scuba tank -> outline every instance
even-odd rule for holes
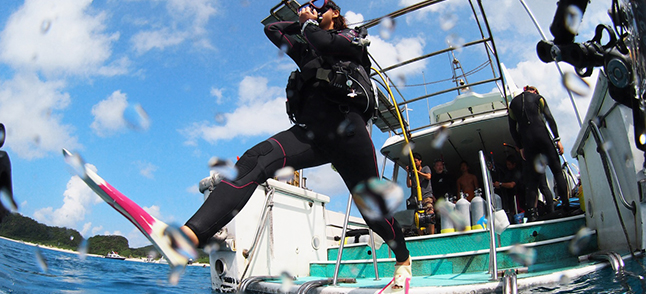
[[[455,208],[458,214],[464,221],[464,228],[456,226],[456,230],[461,229],[463,230],[461,231],[467,231],[471,230],[471,224],[470,207],[470,203],[466,198],[465,194],[462,192],[460,192],[460,198],[455,205]]]
[[[471,201],[470,208],[470,212],[471,228],[472,230],[485,229],[481,220],[485,217],[485,204],[484,200],[481,195],[482,193],[481,189],[476,189],[474,198]]]
[[[451,219],[450,214],[455,213],[455,204],[453,204],[449,199],[449,195],[447,194],[449,193],[445,194],[444,200],[445,211],[440,211],[443,213],[440,213],[441,219],[441,233],[448,233],[455,232],[455,229],[453,223]]]
[[[501,196],[495,193],[494,194],[494,203],[495,211],[498,211],[503,209],[502,205],[502,201]]]

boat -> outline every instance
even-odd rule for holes
[[[391,135],[379,150],[385,159],[382,171],[393,171],[388,180],[400,183],[413,141],[416,151],[429,159],[441,157],[453,171],[463,159],[470,162],[483,187],[487,223],[479,228],[429,235],[409,236],[406,240],[412,259],[413,275],[406,293],[512,293],[541,286],[556,285],[608,266],[621,276],[625,258],[637,258],[646,246],[645,222],[646,218],[646,170],[642,169],[644,158],[633,135],[633,109],[612,99],[609,90],[612,79],[601,74],[571,155],[579,163],[582,198],[570,198],[580,210],[578,214],[551,216],[532,222],[514,221],[506,216],[500,218],[496,209],[491,177],[487,162],[501,163],[513,149],[508,146],[513,141],[508,131],[507,108],[512,98],[521,92],[499,60],[481,2],[469,1],[482,38],[463,43],[460,50],[483,49],[487,75],[465,75],[460,62],[452,54],[457,48],[451,46],[381,69],[378,60],[373,60],[379,74],[386,76],[395,69],[426,58],[449,56],[454,75],[450,86],[432,93],[393,100],[389,82],[381,82],[379,89],[379,114],[374,126]],[[207,248],[210,256],[212,289],[225,293],[379,293],[392,279],[395,260],[388,247],[369,230],[362,219],[350,216],[351,197],[344,213],[326,209],[331,198],[301,185],[293,185],[271,178],[259,186],[247,204],[232,221],[212,238],[218,242]],[[452,94],[450,101],[432,108],[420,118],[401,119],[408,113],[401,110],[421,103],[424,110],[427,98]],[[281,1],[262,23],[293,18],[299,5],[296,1]],[[395,213],[402,226],[419,227],[420,212],[414,210]],[[422,1],[386,16],[393,19],[443,1]],[[206,198],[218,182],[218,175],[214,173],[200,181],[200,190]],[[577,180],[571,163],[563,165],[572,189],[576,188]],[[369,29],[379,23],[379,18],[362,24]],[[613,142],[613,148],[606,148],[608,140]]]
[[[116,252],[114,251],[110,251],[112,252],[108,252],[104,257],[104,258],[109,259],[124,260],[127,258],[120,255]]]

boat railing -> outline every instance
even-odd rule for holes
[[[348,226],[350,222],[349,220],[351,207],[352,207],[352,195],[350,194],[348,198],[344,221],[341,238],[338,251],[333,278],[331,282],[333,286],[336,286],[338,281],[338,275],[343,252],[345,236],[346,236]],[[373,260],[373,265],[375,273],[375,280],[379,280],[378,267],[376,256],[376,254],[372,254]],[[375,252],[375,248],[374,235],[372,229],[369,228],[369,232],[370,244],[372,252]]]
[[[481,168],[483,181],[485,189],[485,197],[487,205],[488,224],[487,225],[490,235],[490,261],[489,272],[491,275],[491,280],[497,280],[497,269],[496,248],[495,215],[495,207],[492,201],[493,189],[493,185],[489,171],[487,168],[486,159],[483,151],[481,149],[478,154]]]

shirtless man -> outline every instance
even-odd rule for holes
[[[479,188],[478,181],[475,175],[469,173],[469,167],[467,161],[462,161],[460,165],[460,169],[462,174],[458,179],[456,183],[457,189],[457,195],[460,195],[460,192],[464,192],[467,196],[467,201],[471,201],[475,195],[474,196],[474,191]]]

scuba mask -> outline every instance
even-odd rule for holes
[[[316,10],[319,15],[322,15],[330,9],[340,10],[340,9],[336,4],[332,3],[327,0],[312,0],[300,6],[298,10],[299,12],[303,9],[307,7],[309,7],[314,10]]]

